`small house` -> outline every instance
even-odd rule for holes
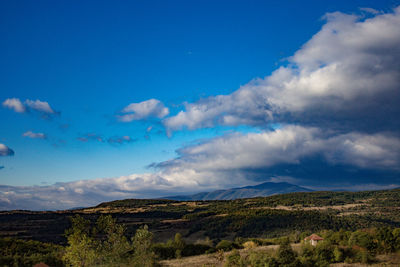
[[[324,239],[316,234],[313,234],[309,236],[304,239],[307,242],[311,242],[309,243],[313,246],[316,246],[318,242],[320,242],[324,240]]]

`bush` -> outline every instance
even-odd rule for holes
[[[226,257],[226,263],[225,261],[224,267],[245,267],[246,265],[244,261],[241,257],[239,252],[235,249]]]
[[[255,242],[251,241],[246,241],[248,242],[243,243],[243,247],[247,249],[251,249],[257,247],[257,244]]]
[[[175,258],[175,249],[174,247],[167,244],[159,243],[155,244],[154,244],[152,248],[157,257],[158,258],[162,260],[171,259]]]
[[[292,249],[290,245],[289,239],[284,239],[280,245],[277,253],[278,261],[281,265],[290,265],[296,261],[296,254]]]
[[[199,244],[186,244],[181,253],[181,255],[185,257],[187,256],[191,256],[204,254],[211,249],[211,247],[207,245]]]
[[[253,267],[266,267],[264,266],[273,267],[277,267],[279,266],[279,262],[276,259],[265,253],[257,252],[251,252],[248,257],[248,264]]]
[[[65,266],[61,258],[64,252],[64,248],[57,245],[30,240],[28,241],[10,238],[0,238],[0,251],[2,252],[0,255],[0,266],[32,266],[40,262],[43,262],[50,266]]]
[[[229,251],[233,249],[238,249],[242,247],[238,244],[231,241],[226,240],[222,240],[216,245],[216,249],[219,250]]]

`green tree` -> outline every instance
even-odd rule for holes
[[[91,222],[78,215],[71,218],[72,227],[68,230],[66,232],[68,243],[63,259],[68,265],[81,267],[88,266],[113,266],[128,263],[131,257],[132,248],[129,242],[124,235],[125,229],[122,225],[118,225],[115,220],[109,215],[101,215],[98,219],[95,226],[91,226]]]
[[[337,262],[342,262],[344,260],[344,256],[342,250],[338,249],[340,248],[336,246],[335,247],[333,251],[334,261]]]
[[[329,241],[324,240],[323,242],[318,243],[314,251],[314,257],[316,261],[320,263],[320,265],[324,265],[328,264],[329,266],[329,263],[334,262],[334,255],[333,253],[334,249],[332,245]]]
[[[127,261],[130,255],[128,255],[132,249],[130,243],[124,235],[125,231],[125,227],[123,225],[117,224],[115,219],[114,219],[109,215],[105,216],[100,216],[97,221],[96,226],[93,230],[93,234],[97,237],[97,255],[101,258],[103,263],[107,265],[113,265],[120,264]]]
[[[392,235],[394,238],[394,248],[397,252],[398,251],[400,250],[400,228],[396,228],[392,231]]]
[[[80,216],[78,215],[71,218],[72,228],[68,229],[66,232],[68,243],[63,259],[68,265],[75,266],[83,267],[88,266],[92,266],[95,264],[97,257],[96,249],[96,245],[93,239],[90,234],[90,221],[86,220]]]
[[[150,267],[155,265],[155,255],[152,249],[152,241],[153,235],[148,229],[147,224],[137,230],[135,236],[133,237],[134,257],[131,263],[133,266],[142,267]]]
[[[356,245],[366,249],[373,255],[375,255],[376,254],[377,246],[372,236],[368,233],[367,232],[358,230],[352,233],[349,239],[349,245],[352,246]],[[392,242],[392,236],[390,235],[391,238],[389,242]]]
[[[174,239],[173,245],[175,249],[175,257],[177,258],[181,258],[182,252],[186,245],[183,239],[181,234],[180,233],[176,233]]]
[[[296,258],[297,256],[295,252],[292,249],[288,238],[284,238],[281,243],[277,252],[278,262],[279,262],[281,266],[295,266],[299,265],[299,264]]]

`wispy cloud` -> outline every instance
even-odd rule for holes
[[[14,155],[14,151],[5,145],[0,143],[0,156],[12,156]]]
[[[360,7],[362,8],[358,8],[362,11],[366,13],[369,13],[375,15],[383,13],[383,12],[372,8],[366,7]]]
[[[125,136],[114,136],[107,138],[106,138],[99,134],[93,133],[89,133],[78,137],[77,140],[81,141],[82,142],[94,141],[102,143],[108,142],[106,143],[114,145],[118,145],[135,142],[137,140],[127,135]]]
[[[136,141],[136,139],[134,139],[129,136],[113,136],[115,137],[111,137],[107,139],[107,142],[111,144],[119,144],[130,143]]]
[[[24,132],[22,136],[27,137],[34,139],[45,139],[47,138],[46,134],[42,133],[37,133],[30,131]]]
[[[89,133],[78,137],[77,140],[82,141],[80,142],[96,141],[100,142],[104,142],[104,138],[100,135],[93,133]]]
[[[153,117],[161,119],[169,114],[169,108],[165,107],[163,103],[156,99],[151,99],[138,103],[132,103],[127,106],[121,110],[120,115],[117,115],[117,119],[122,122],[130,122],[134,120],[139,120],[146,119],[150,117]]]

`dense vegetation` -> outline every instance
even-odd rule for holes
[[[325,238],[324,246],[330,248],[310,247],[294,252],[293,257],[304,266],[342,260],[364,262],[374,261],[374,256],[378,253],[386,253],[399,250],[400,222],[400,189],[391,190],[356,192],[318,192],[285,194],[262,198],[242,199],[227,201],[193,201],[145,200],[131,199],[104,203],[92,208],[69,211],[46,212],[13,211],[0,213],[0,232],[3,236],[12,236],[31,241],[26,241],[8,238],[1,239],[1,266],[30,266],[34,263],[45,262],[51,266],[62,266],[66,264],[74,266],[111,265],[117,262],[121,265],[133,266],[138,262],[150,260],[148,266],[154,265],[156,260],[163,260],[241,248],[246,241],[251,241],[258,245],[276,244],[282,236],[288,236],[291,242],[300,242],[306,235],[317,232]],[[279,262],[279,256],[253,253],[244,257],[232,252],[232,256],[224,261],[238,261],[253,266],[257,262]],[[34,241],[29,239],[61,244],[62,246]],[[324,257],[318,256],[321,251],[325,251]],[[326,252],[331,249],[334,256]]]
[[[225,266],[251,266],[255,267],[262,266],[291,266],[295,267],[299,266],[328,266],[332,263],[338,263],[342,262],[351,263],[355,263],[360,262],[366,264],[378,262],[375,256],[379,253],[388,253],[400,250],[400,228],[393,229],[389,228],[381,228],[377,229],[372,229],[358,230],[353,232],[341,230],[337,232],[331,231],[324,231],[320,234],[324,236],[324,240],[316,245],[315,247],[306,242],[302,244],[299,251],[295,252],[290,245],[290,239],[286,237],[281,239],[279,248],[275,253],[270,253],[251,251],[246,256],[242,256],[235,250],[226,259]]]
[[[301,233],[295,232],[288,236],[270,239],[252,238],[238,238],[234,241],[222,240],[215,245],[208,239],[196,244],[187,244],[179,233],[165,243],[152,243],[153,234],[145,226],[137,230],[135,235],[130,239],[125,236],[125,227],[119,224],[109,215],[100,216],[94,225],[78,215],[72,218],[72,227],[66,233],[69,244],[65,247],[33,241],[25,241],[6,238],[0,241],[1,249],[0,266],[31,266],[42,261],[50,266],[142,266],[146,267],[159,266],[158,260],[172,259],[195,255],[213,253],[214,257],[219,257],[224,266],[327,266],[331,263],[341,262],[352,263],[358,262],[365,263],[377,263],[376,254],[400,252],[400,228],[371,228],[353,231],[338,230],[340,231],[325,230],[318,233],[325,238],[315,247],[303,240],[309,233],[305,232]],[[253,249],[259,245],[268,245],[270,244],[279,244],[279,248],[275,251],[258,251]],[[301,248],[295,252],[290,244],[302,242]],[[247,248],[245,255],[239,253],[237,249]],[[231,253],[224,255],[223,251],[231,251]]]
[[[324,229],[340,230],[338,229],[352,230],[371,227],[400,227],[400,189],[390,190],[355,192],[322,192],[292,193],[261,198],[243,199],[227,201],[191,201],[151,200],[129,199],[104,203],[92,208],[69,211],[51,212],[36,212],[22,211],[0,212],[0,236],[5,236],[49,242],[65,245],[67,241],[64,235],[64,230],[72,226],[68,217],[78,214],[92,223],[96,221],[101,214],[110,214],[127,227],[127,235],[134,235],[136,230],[141,226],[147,224],[151,232],[161,233],[155,236],[156,241],[164,241],[173,237],[176,232],[180,232],[187,239],[200,233],[214,240],[230,237],[274,237],[294,231],[318,231]]]
[[[44,262],[51,266],[65,266],[62,260],[62,256],[64,252],[64,248],[62,246],[36,241],[31,240],[27,241],[9,238],[2,238],[0,241],[0,249],[1,253],[0,260],[0,266],[32,266],[37,263]]]

